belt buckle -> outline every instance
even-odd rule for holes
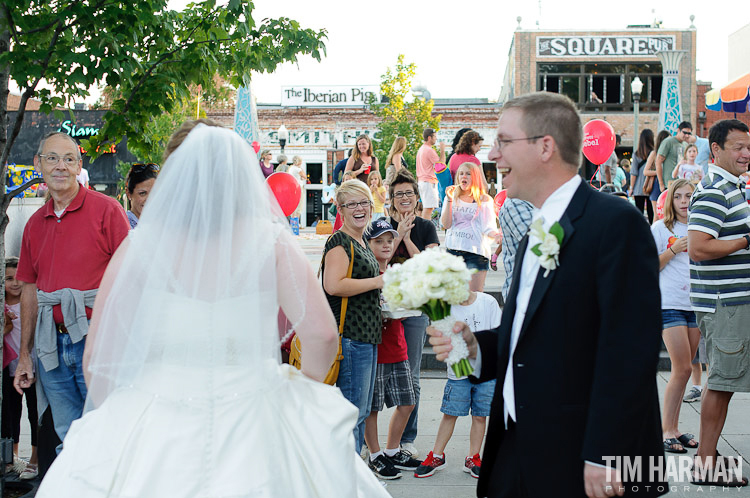
[[[58,333],[63,334],[68,334],[68,330],[67,329],[63,323],[59,323],[61,324],[56,324],[56,329]]]

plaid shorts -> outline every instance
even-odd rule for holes
[[[416,397],[412,374],[407,360],[398,363],[378,364],[377,367],[374,391],[371,411],[382,411],[384,404],[389,408],[395,406],[407,406],[416,404]]]

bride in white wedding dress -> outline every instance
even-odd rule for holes
[[[389,496],[354,450],[353,431],[358,411],[334,388],[316,381],[324,377],[337,349],[337,326],[307,258],[291,235],[266,184],[252,149],[233,131],[191,122],[176,132],[167,148],[171,153],[152,191],[138,225],[115,254],[105,274],[96,301],[84,359],[89,395],[84,416],[72,425],[61,452],[42,482],[36,497],[192,497],[385,497]],[[302,373],[279,363],[278,308],[283,309],[303,343],[305,362]]]

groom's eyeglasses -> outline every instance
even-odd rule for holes
[[[513,142],[525,140],[535,140],[545,137],[543,136],[534,136],[532,137],[526,137],[510,139],[500,139],[498,138],[495,140],[496,148],[501,149],[505,146]]]

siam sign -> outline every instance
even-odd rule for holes
[[[88,138],[98,134],[100,129],[96,127],[77,126],[70,120],[64,120],[56,131],[65,133],[72,137],[76,138],[81,137]],[[102,154],[114,154],[117,152],[115,144],[104,144],[95,149]],[[81,154],[86,154],[87,152],[79,143],[78,147]]]
[[[371,96],[379,102],[379,86],[375,85],[328,85],[324,86],[287,86],[281,88],[281,106],[312,107],[333,106],[337,107],[346,106],[368,106]]]
[[[560,36],[556,37],[540,36],[537,39],[537,57],[616,57],[639,56],[654,56],[658,51],[671,50],[675,48],[675,36]]]

